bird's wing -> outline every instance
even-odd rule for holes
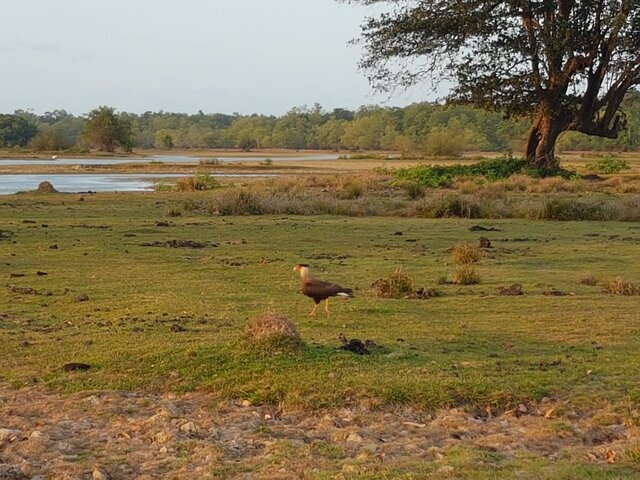
[[[305,294],[309,296],[321,296],[323,297],[334,296],[342,292],[347,292],[351,289],[347,289],[337,284],[320,280],[309,278],[304,284],[303,289]]]

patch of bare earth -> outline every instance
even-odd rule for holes
[[[377,471],[411,462],[433,462],[435,471],[453,472],[453,466],[447,464],[447,453],[458,447],[494,452],[505,460],[535,457],[583,462],[613,463],[622,458],[627,449],[638,448],[637,429],[615,414],[599,415],[600,420],[566,411],[558,417],[560,405],[549,402],[520,408],[497,417],[477,418],[459,409],[445,410],[432,414],[408,408],[379,411],[360,409],[341,409],[313,413],[280,411],[274,406],[253,406],[236,402],[220,403],[209,394],[191,393],[182,395],[121,392],[106,392],[63,395],[36,388],[14,389],[0,383],[0,479],[73,479],[294,478],[311,478],[315,472],[331,472],[340,476]]]

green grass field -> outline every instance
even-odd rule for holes
[[[600,287],[579,284],[589,274],[604,282],[619,275],[636,282],[640,227],[631,223],[483,221],[501,231],[475,233],[468,229],[479,221],[327,217],[273,217],[165,216],[165,210],[185,197],[152,194],[114,195],[79,196],[71,195],[7,197],[2,203],[2,271],[6,284],[2,298],[2,376],[18,386],[35,382],[67,390],[148,388],[178,390],[209,389],[222,395],[314,408],[365,400],[377,405],[401,402],[432,409],[447,405],[508,407],[554,395],[584,405],[640,399],[637,375],[640,319],[637,314],[638,296],[605,295]],[[250,319],[267,310],[283,313],[298,325],[306,345],[299,356],[279,355],[266,359],[241,347],[242,331]],[[307,317],[313,302],[302,296],[292,266],[299,262],[309,262],[315,275],[355,288],[356,299],[332,302],[332,316]],[[482,283],[473,286],[435,285],[438,277],[451,276],[455,269],[447,248],[462,240],[475,243],[481,234],[494,242],[478,268]],[[444,296],[426,300],[390,300],[376,298],[369,287],[375,280],[388,275],[401,265],[417,285],[438,289]],[[385,347],[365,358],[338,351],[338,334],[372,340]],[[142,246],[174,239],[207,244],[200,249]],[[70,375],[59,368],[71,360],[94,365],[92,372]],[[498,288],[521,282],[525,295],[520,297],[498,296]],[[573,295],[559,297],[542,295],[553,288]],[[89,301],[76,302],[77,295],[88,294]],[[184,326],[184,331],[172,331],[173,324]],[[169,227],[157,226],[156,221],[169,221]],[[330,377],[332,389],[321,388]]]
[[[482,220],[320,216],[220,216],[193,213],[181,208],[185,201],[206,199],[208,194],[180,194],[166,192],[141,194],[55,195],[21,194],[0,199],[0,274],[4,280],[0,297],[0,377],[17,387],[36,385],[69,393],[97,390],[203,391],[219,399],[247,400],[253,404],[278,404],[286,409],[310,412],[341,408],[393,409],[403,405],[429,412],[457,406],[482,416],[550,399],[564,406],[560,412],[610,410],[632,422],[640,399],[640,297],[605,294],[602,285],[589,286],[580,282],[590,276],[605,284],[616,277],[637,283],[640,228],[637,223],[599,222],[540,222],[520,220]],[[284,314],[297,325],[305,343],[300,354],[254,351],[243,342],[245,326],[266,310]],[[331,316],[308,317],[313,301],[301,295],[293,266],[300,262],[310,263],[313,275],[355,288],[355,299],[331,302]],[[523,468],[538,472],[541,478],[633,478],[635,461],[619,470],[563,463],[555,467],[534,458],[501,464],[511,473]],[[475,285],[436,284],[439,277],[451,278],[456,269],[448,248],[463,240],[475,244],[482,235],[493,242],[477,268],[481,281]],[[417,287],[435,288],[443,295],[425,300],[376,298],[371,286],[377,279],[389,276],[400,265]],[[364,357],[339,349],[338,335],[374,340],[380,347]],[[437,475],[432,464],[402,465],[400,469],[356,478],[395,478],[401,474]],[[490,468],[469,467],[466,457],[477,459],[477,454],[460,450],[459,468],[470,468],[467,478],[493,478]],[[525,296],[501,296],[498,289],[520,282]],[[64,372],[63,364],[82,361],[93,367],[87,372]],[[204,248],[167,247],[169,239],[204,244]],[[470,232],[473,225],[495,227],[498,231]],[[567,296],[544,295],[555,290]]]

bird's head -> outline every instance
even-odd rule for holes
[[[298,264],[294,267],[294,271],[300,273],[301,277],[305,277],[309,275],[308,274],[309,266],[306,264]]]

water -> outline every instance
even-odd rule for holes
[[[29,191],[36,190],[41,181],[50,181],[59,192],[109,192],[144,191],[153,189],[158,181],[174,179],[181,177],[190,176],[179,174],[9,174],[0,176],[0,195],[12,194],[22,191]],[[271,175],[245,174],[216,174],[215,177],[265,177]]]
[[[77,158],[26,159],[24,158],[14,158],[0,159],[0,167],[4,166],[19,165],[82,165],[87,166],[132,164],[165,163],[198,164],[201,159],[206,160],[210,160],[214,158],[223,163],[236,163],[249,161],[258,162],[263,162],[268,159],[274,162],[303,161],[335,160],[340,157],[335,154],[320,154],[316,155],[305,155],[281,157],[274,156],[254,157],[226,157],[222,156],[206,157],[159,155],[144,157]]]

